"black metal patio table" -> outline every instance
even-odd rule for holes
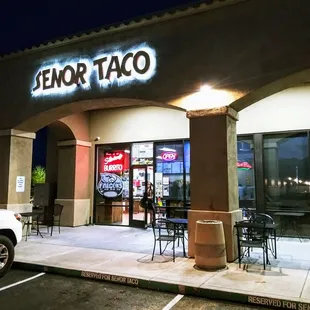
[[[167,218],[167,222],[168,221],[173,224],[174,228],[174,232],[178,237],[178,241],[182,236],[183,252],[184,257],[186,257],[185,244],[185,226],[189,225],[188,224],[188,219],[178,218]],[[181,230],[181,234],[180,232]],[[179,246],[179,243],[178,244]]]
[[[26,225],[27,228],[26,233],[26,237],[25,241],[27,241],[27,239],[29,232],[33,226],[32,218],[36,218],[37,225],[36,225],[35,229],[37,233],[37,235],[40,235],[43,239],[43,237],[39,229],[39,224],[38,224],[40,215],[41,216],[45,214],[41,211],[34,211],[30,212],[26,212],[20,213],[21,216],[25,218],[24,224],[23,225],[23,229]]]
[[[275,223],[274,224],[270,223],[265,223],[265,228],[268,233],[267,237],[268,239],[273,241],[273,242],[272,246],[268,247],[268,249],[276,260],[277,258],[277,245],[276,243],[277,239],[276,230],[279,225]],[[245,229],[247,229],[247,223],[245,223],[239,222],[238,224],[240,228],[241,226]],[[253,223],[255,223],[254,221]],[[235,226],[236,228],[236,225]]]
[[[303,212],[277,212],[273,214],[280,217],[280,233],[279,238],[284,236],[285,232],[289,229],[288,228],[290,224],[295,231],[296,232],[300,242],[302,242],[301,239],[301,229],[300,231],[297,223],[297,219],[299,219],[304,216],[305,216],[305,213]]]

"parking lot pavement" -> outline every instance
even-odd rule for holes
[[[64,309],[69,310],[103,309],[108,310],[116,309],[145,310],[181,310],[196,309],[202,310],[206,309],[227,310],[235,309],[242,310],[267,309],[265,308],[258,308],[223,302],[212,301],[205,299],[147,290],[107,283],[75,278],[16,270],[11,270],[4,278],[0,279],[0,310],[27,310],[31,309],[42,310]]]

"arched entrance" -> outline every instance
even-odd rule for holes
[[[47,152],[46,163],[46,181],[51,187],[57,185],[54,198],[51,190],[47,201],[55,201],[65,206],[62,218],[62,226],[76,226],[88,224],[93,218],[93,205],[94,189],[98,180],[94,180],[94,171],[97,164],[95,156],[96,145],[100,144],[115,143],[153,141],[157,139],[178,139],[188,138],[188,123],[184,110],[153,102],[146,102],[138,100],[116,99],[104,99],[91,101],[75,102],[40,114],[23,122],[12,131],[13,135],[18,135],[18,143],[8,137],[8,141],[21,150],[18,154],[31,151],[34,133],[30,135],[29,131],[37,132],[40,128],[46,128],[47,134],[46,148]],[[16,176],[21,175],[25,177],[25,184],[30,184],[31,168],[31,158],[19,157],[14,155],[14,160],[19,166],[19,170],[14,170]],[[11,197],[19,197],[19,211],[25,211],[31,208],[29,201],[30,185],[22,194],[14,192]],[[185,124],[180,132],[177,125],[167,133],[167,124],[172,122],[172,119]],[[16,210],[16,204],[11,204],[12,198],[6,200],[3,207]],[[22,145],[20,141],[27,141],[27,146]],[[14,185],[14,176],[11,180]],[[8,166],[13,167],[11,162]],[[95,138],[99,136],[101,140]]]

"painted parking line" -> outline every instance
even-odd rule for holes
[[[33,280],[44,275],[45,275],[45,273],[41,273],[36,275],[25,279],[14,283],[4,287],[0,288],[0,292],[8,289],[19,285]]]
[[[178,295],[165,306],[162,310],[169,310],[173,308],[171,307],[173,307],[185,296],[180,294]]]

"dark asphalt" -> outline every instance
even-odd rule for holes
[[[39,273],[16,270],[11,270],[4,278],[0,279],[0,310],[50,310],[54,309],[77,310],[86,310],[84,309],[99,310],[121,309],[128,310],[161,310],[177,296],[175,294],[165,293],[147,290],[107,283],[75,278],[46,274],[30,281],[1,291],[1,288],[34,276]],[[267,309],[260,307],[250,307],[231,303],[212,301],[205,299],[184,296],[172,309],[175,310],[187,310],[191,309],[198,310],[210,309],[223,310],[242,310]]]

